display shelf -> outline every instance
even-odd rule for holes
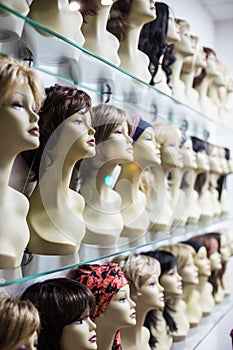
[[[123,107],[128,113],[139,114],[151,122],[158,121],[164,121],[181,126],[184,120],[188,121],[188,134],[204,139],[209,135],[208,141],[221,146],[233,147],[232,130],[224,126],[218,121],[210,119],[178,101],[172,97],[161,92],[154,87],[77,45],[51,30],[5,6],[0,4],[1,8],[12,14],[16,20],[24,21],[24,28],[21,36],[18,40],[10,41],[0,36],[0,52],[8,54],[21,59],[31,64],[39,73],[48,87],[56,83],[74,85],[90,94],[95,104],[106,102]],[[82,260],[90,263],[102,259],[109,259],[116,254],[124,253],[133,250],[139,250],[147,247],[167,243],[174,243],[188,238],[194,235],[216,230],[231,222],[232,218],[219,217],[207,222],[200,222],[199,226],[190,225],[178,228],[168,233],[158,232],[154,234],[148,232],[146,236],[146,243],[142,244],[135,242],[132,246],[122,245],[108,254],[94,255],[91,260]],[[39,274],[4,282],[0,285],[5,285],[9,283],[19,283],[29,278],[34,278],[48,272],[55,272],[59,270],[47,267],[47,269]],[[59,271],[68,268],[64,266]]]
[[[22,37],[17,40],[0,42],[0,51],[33,63],[33,67],[40,71],[48,73],[54,80],[63,78],[65,82],[77,85],[100,96],[102,101],[108,100],[114,104],[119,104],[123,105],[133,112],[142,113],[149,121],[154,121],[159,118],[166,121],[179,125],[185,120],[189,123],[188,134],[205,139],[207,134],[209,135],[209,141],[220,145],[224,145],[224,141],[231,136],[232,132],[228,127],[225,127],[221,121],[213,120],[185,105],[184,105],[172,97],[167,95],[150,85],[100,57],[81,47],[53,31],[30,19],[19,14],[15,11],[0,3],[1,7],[9,12],[19,20],[19,18],[25,22]]]
[[[225,317],[227,313],[232,312],[233,306],[233,296],[225,297],[221,304],[216,304],[210,315],[202,318],[198,326],[190,329],[188,334],[185,340],[181,342],[174,343],[171,350],[195,350],[208,335],[219,322]]]
[[[62,267],[57,268],[53,268],[46,265],[46,269],[34,274],[26,275],[21,278],[9,280],[0,279],[0,287],[20,283],[40,277],[46,274],[58,273],[64,271],[68,270],[77,266],[84,263],[100,263],[110,261],[114,256],[122,254],[131,253],[129,252],[139,253],[146,250],[155,249],[162,245],[169,244],[173,244],[189,239],[193,236],[200,235],[204,233],[215,232],[224,228],[227,228],[233,221],[233,217],[222,216],[222,217],[212,219],[207,222],[201,222],[197,225],[189,225],[185,227],[176,229],[171,232],[155,232],[157,233],[147,232],[145,238],[147,243],[139,244],[136,243],[130,246],[125,244],[117,247],[111,247],[110,251],[111,252],[107,253],[105,248],[105,254],[95,256],[93,251],[92,258],[87,260],[83,260],[78,263],[74,264],[66,265]],[[82,243],[81,246],[82,249]]]

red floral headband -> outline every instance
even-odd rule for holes
[[[73,278],[78,281],[86,285],[92,292],[96,301],[96,305],[92,317],[94,319],[104,313],[105,310],[109,304],[113,297],[124,285],[128,283],[127,279],[125,277],[123,272],[118,264],[114,263],[109,263],[104,265],[92,264],[93,265],[85,264],[77,267],[74,272]]]

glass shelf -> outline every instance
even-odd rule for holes
[[[90,94],[95,104],[108,102],[120,106],[132,114],[139,114],[150,122],[159,121],[165,121],[180,126],[185,119],[189,123],[188,134],[204,139],[208,131],[210,136],[208,141],[218,145],[233,148],[233,131],[216,121],[212,120],[165,94],[148,84],[99,57],[34,21],[17,13],[4,5],[0,4],[0,8],[8,11],[16,19],[24,22],[22,34],[20,38],[10,41],[0,32],[0,52],[19,58],[31,64],[39,73],[48,87],[55,83],[74,85]],[[159,232],[155,234],[148,232],[146,236],[146,243],[133,242],[133,246],[122,245],[116,250],[98,255],[93,252],[91,260],[82,259],[82,263],[89,262],[103,261],[112,257],[117,254],[143,249],[150,246],[156,246],[163,243],[174,243],[186,239],[194,235],[213,231],[229,223],[233,218],[220,217],[208,222],[200,223],[196,226],[190,226],[180,227],[169,233]],[[6,281],[0,280],[0,286],[18,283],[44,275],[66,270],[78,264],[52,269],[47,266],[45,271],[20,278],[11,278]]]
[[[11,55],[18,58],[33,62],[33,68],[50,75],[51,79],[46,80],[47,85],[53,83],[58,79],[62,79],[65,82],[77,85],[80,87],[101,97],[101,102],[105,102],[108,98],[110,103],[124,105],[130,112],[139,113],[152,122],[156,120],[161,119],[175,124],[180,125],[184,119],[188,121],[189,125],[188,132],[190,135],[205,139],[207,131],[210,136],[208,141],[224,146],[226,138],[230,140],[233,131],[221,124],[221,122],[213,120],[174,99],[134,76],[85,49],[53,31],[28,18],[21,15],[4,5],[0,4],[1,7],[11,13],[18,20],[24,21],[24,26],[22,36],[17,40],[11,41],[3,40],[2,44],[0,38],[0,51]]]
[[[228,227],[233,221],[233,217],[222,216],[208,221],[199,222],[199,225],[188,225],[182,228],[178,227],[178,228],[171,232],[155,232],[157,233],[147,232],[145,238],[146,242],[142,244],[134,243],[132,247],[126,244],[122,244],[118,249],[113,248],[107,253],[94,256],[94,252],[93,250],[92,258],[87,260],[83,260],[78,263],[57,268],[56,269],[50,268],[46,264],[46,269],[38,273],[27,275],[21,278],[9,280],[4,281],[0,279],[0,287],[21,283],[30,280],[41,277],[42,276],[66,271],[84,263],[104,263],[111,260],[114,256],[131,252],[138,253],[145,250],[154,249],[161,245],[168,244],[174,244],[181,241],[186,240],[194,236],[210,232],[217,232],[217,231]],[[83,245],[81,244],[80,252]]]

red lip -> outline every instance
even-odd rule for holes
[[[95,147],[95,139],[94,138],[90,140],[87,142],[87,143],[92,146]]]
[[[131,147],[129,148],[127,148],[127,152],[133,153],[133,148]]]
[[[134,312],[129,316],[132,318],[136,318],[136,312]]]
[[[94,341],[95,343],[97,339],[96,338],[96,334],[92,336],[89,340],[89,341],[94,343]]]
[[[34,136],[39,136],[40,135],[40,131],[39,127],[35,127],[31,129],[27,132]]]

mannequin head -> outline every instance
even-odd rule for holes
[[[182,73],[186,73],[187,74],[193,72],[196,66],[196,62],[198,53],[198,43],[199,39],[197,36],[191,35],[191,39],[193,48],[195,53],[194,55],[187,56],[184,60],[182,67]]]
[[[183,160],[179,148],[181,140],[181,132],[179,128],[171,124],[165,123],[155,123],[153,127],[154,127],[155,137],[156,141],[161,147],[161,160],[162,164],[171,166],[172,167],[182,167],[183,165]]]
[[[158,144],[155,140],[154,130],[151,124],[144,120],[138,116],[133,116],[130,118],[132,122],[132,127],[131,136],[133,140],[134,160],[137,164],[141,165],[146,167],[161,163],[160,152],[160,148]]]
[[[178,272],[182,279],[184,285],[187,284],[194,285],[198,284],[198,275],[197,268],[194,264],[195,251],[192,247],[182,243],[176,243],[178,244],[173,244],[159,247],[159,250],[164,250],[168,251],[173,254],[176,258],[178,262]]]
[[[24,63],[9,56],[0,53],[0,79],[1,99],[0,104],[1,126],[2,137],[1,138],[1,146],[11,150],[12,154],[16,155],[23,151],[38,148],[39,144],[38,112],[44,97],[44,92],[42,83],[34,70],[30,68]]]
[[[89,265],[87,264],[81,265],[69,272],[68,277],[80,282],[87,286],[91,291],[95,297],[96,305],[91,317],[97,324],[97,333],[103,331],[107,327],[112,330],[115,329],[115,337],[114,344],[119,346],[120,338],[118,330],[123,327],[129,326],[133,326],[136,324],[135,311],[135,303],[130,299],[128,282],[122,270],[118,264],[114,263],[100,265],[96,264]],[[97,335],[97,344],[98,342],[98,333]]]
[[[29,300],[35,305],[39,312],[41,320],[41,331],[38,338],[38,349],[41,350],[73,350],[78,348],[84,350],[91,350],[97,349],[96,341],[90,338],[95,337],[95,324],[91,321],[89,317],[94,307],[94,297],[88,288],[81,283],[65,278],[54,278],[33,284],[26,289],[22,295],[21,299],[25,300]]]
[[[181,40],[174,44],[174,51],[175,57],[178,52],[182,53],[183,56],[193,56],[195,52],[195,49],[191,34],[190,33],[190,27],[189,23],[185,20],[181,19],[176,19],[176,22],[179,26],[180,32],[180,36]]]
[[[202,243],[206,248],[207,252],[207,256],[209,259],[211,263],[211,270],[220,270],[222,266],[221,260],[221,256],[219,252],[219,243],[216,237],[213,236],[215,235],[209,234],[203,234],[205,235],[196,236],[192,239],[194,239]]]
[[[91,97],[83,91],[73,87],[63,86],[57,84],[46,89],[46,98],[42,107],[39,113],[40,119],[39,123],[40,129],[40,148],[35,152],[27,152],[24,156],[29,166],[33,164],[32,169],[35,174],[37,180],[53,162],[59,155],[64,153],[64,158],[68,156],[75,162],[85,157],[92,157],[95,153],[94,130],[91,125],[91,108],[92,104]],[[48,163],[47,157],[49,160],[49,166]]]
[[[176,257],[171,253],[167,251],[163,250],[151,250],[153,251],[142,252],[141,254],[149,256],[158,260],[160,264],[161,269],[161,273],[159,279],[161,285],[163,286],[164,290],[164,294],[166,299],[176,296],[182,295],[182,279],[180,275],[179,275],[177,271],[177,267],[178,263]]]
[[[119,41],[124,41],[126,37],[128,31],[131,27],[138,26],[138,23],[146,23],[152,21],[156,17],[155,6],[154,7],[155,1],[153,0],[117,0],[112,6],[110,11],[110,15],[107,26],[107,30],[113,34],[117,37]],[[143,19],[141,21],[137,20],[141,18]]]
[[[135,253],[124,256],[116,256],[114,259],[121,267],[130,285],[130,291],[132,299],[136,302],[137,309],[146,309],[147,311],[158,308],[163,308],[164,306],[163,287],[159,283],[158,279],[160,274],[160,265],[158,261],[150,257]]]
[[[91,169],[97,168],[107,164],[114,166],[133,160],[133,153],[132,140],[129,135],[130,131],[130,125],[125,111],[112,105],[102,104],[93,107],[93,127],[95,128],[96,152],[96,156],[91,159],[83,161],[80,168],[80,176],[83,184],[92,174]]]
[[[212,77],[216,77],[217,75],[217,62],[216,53],[211,48],[203,47],[203,51],[205,52],[206,58],[206,67],[203,68],[199,75],[196,76],[193,84],[194,88],[198,87],[202,83],[203,79],[207,76]]]
[[[207,64],[206,59],[206,53],[205,53],[202,45],[201,44],[200,40],[198,39],[197,43],[196,54],[195,67],[198,69],[206,68]]]
[[[196,169],[197,167],[197,159],[196,154],[193,149],[192,139],[190,137],[186,137],[183,141],[182,139],[183,142],[181,142],[180,151],[182,155],[183,159],[183,167],[186,168],[191,168]]]
[[[188,244],[194,248],[196,253],[194,257],[194,262],[198,269],[198,275],[200,276],[204,276],[209,277],[211,273],[211,265],[210,261],[207,257],[207,250],[203,243],[197,241],[197,240],[190,239],[182,243]]]
[[[222,163],[219,156],[219,147],[215,145],[208,143],[207,144],[207,152],[209,156],[210,164],[210,171],[212,172],[221,174],[222,172]]]
[[[0,298],[0,346],[1,350],[23,349],[30,350],[34,350],[37,343],[37,334],[40,329],[40,317],[38,312],[36,308],[30,301],[22,300],[15,300],[9,297],[1,295]]]

